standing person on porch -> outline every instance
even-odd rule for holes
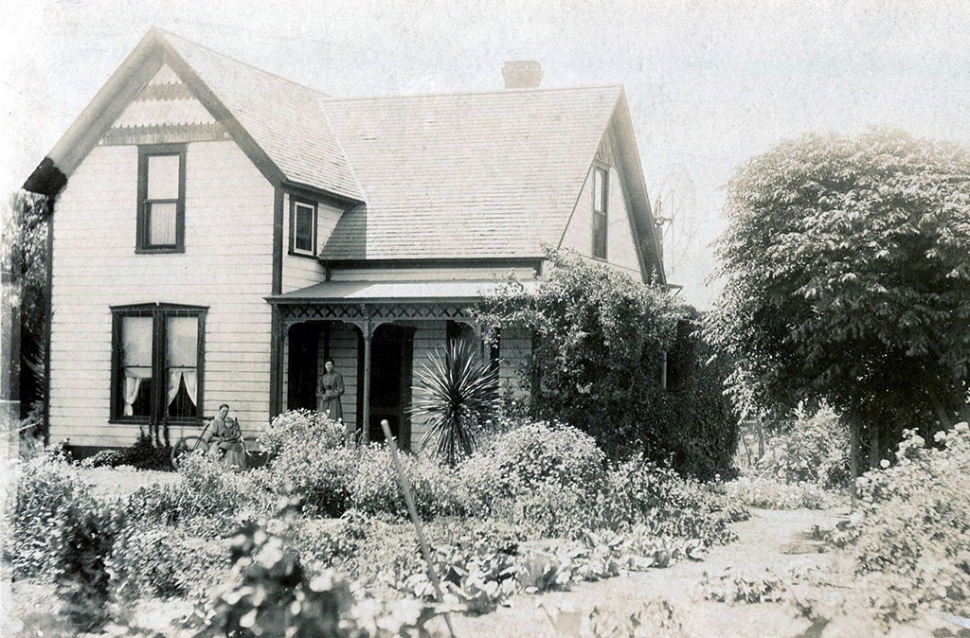
[[[335,421],[343,420],[342,406],[340,397],[344,394],[345,389],[342,377],[338,372],[334,371],[334,361],[329,357],[324,363],[325,373],[321,376],[317,393],[318,411],[328,413],[329,418]]]

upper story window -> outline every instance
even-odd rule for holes
[[[608,210],[608,169],[595,167],[593,173],[593,212],[592,235],[592,257],[599,259],[607,260],[607,232]]]
[[[184,252],[185,145],[155,145],[139,147],[139,164],[137,230],[136,252]]]
[[[201,415],[202,373],[205,308],[149,304],[145,305],[113,308],[113,340],[111,404],[111,418],[116,421],[157,422],[192,422]]]
[[[290,254],[316,257],[317,225],[317,204],[291,198],[290,223]]]

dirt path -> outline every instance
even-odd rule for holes
[[[566,631],[557,634],[543,606],[554,614],[557,609],[576,610],[585,618],[595,608],[615,615],[618,620],[628,617],[648,602],[664,599],[672,606],[675,620],[680,623],[686,636],[705,637],[793,638],[813,635],[810,621],[796,616],[791,606],[778,604],[731,605],[704,600],[701,584],[705,574],[719,575],[729,568],[751,575],[764,574],[766,569],[779,576],[785,576],[789,570],[828,565],[839,558],[835,555],[818,553],[816,545],[807,540],[806,535],[815,526],[831,528],[846,511],[770,511],[754,510],[750,520],[734,525],[739,542],[712,549],[705,561],[680,563],[669,568],[631,573],[603,581],[577,584],[569,592],[552,592],[537,596],[516,596],[508,606],[481,617],[457,617],[452,620],[459,638],[523,637],[538,638],[571,635]]]

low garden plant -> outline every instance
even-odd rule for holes
[[[859,576],[865,579],[872,603],[887,621],[906,621],[927,607],[964,616],[970,593],[970,485],[970,427],[964,422],[937,434],[931,445],[913,431],[907,431],[892,462],[884,461],[883,467],[868,472],[857,481],[860,496],[858,509],[833,537],[835,542],[848,548]]]

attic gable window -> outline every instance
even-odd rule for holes
[[[290,254],[315,257],[316,253],[317,208],[316,204],[291,198],[290,223]]]
[[[593,212],[592,235],[592,256],[597,259],[607,260],[607,233],[608,211],[608,170],[600,167],[595,167],[593,173]]]
[[[137,231],[136,252],[145,253],[172,252],[184,252],[185,148],[184,144],[139,146]]]

